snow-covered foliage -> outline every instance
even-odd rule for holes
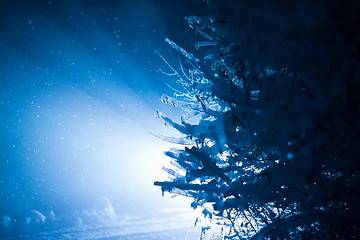
[[[164,153],[171,158],[172,169],[164,168],[170,175],[170,181],[154,182],[164,191],[193,198],[193,208],[202,207],[204,217],[211,219],[222,226],[222,237],[226,239],[351,239],[360,235],[360,165],[359,86],[360,72],[359,55],[360,49],[359,24],[359,4],[351,4],[346,1],[262,1],[258,0],[242,1],[207,1],[213,8],[213,13],[205,17],[194,16],[186,18],[189,24],[204,40],[194,43],[200,54],[189,53],[170,40],[166,41],[185,58],[177,68],[165,61],[170,71],[169,76],[175,76],[182,89],[178,89],[174,96],[163,96],[162,102],[183,109],[184,114],[178,123],[159,112],[157,116],[168,125],[183,134],[181,138],[159,136],[164,140],[189,146],[171,149]]]

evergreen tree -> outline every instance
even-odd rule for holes
[[[169,75],[176,76],[183,89],[172,96],[162,96],[163,102],[185,110],[179,123],[158,112],[158,117],[183,135],[179,138],[155,135],[167,141],[187,146],[168,150],[165,154],[171,158],[174,169],[164,168],[172,177],[170,181],[154,182],[164,191],[194,198],[193,207],[203,207],[203,214],[223,226],[224,239],[356,239],[360,234],[360,130],[359,119],[360,87],[359,82],[360,56],[359,5],[344,1],[263,1],[259,0],[223,1],[206,1],[212,8],[212,14],[204,17],[187,17],[188,25],[205,39],[195,44],[198,54],[189,53],[171,40],[166,41],[185,58],[177,68],[165,61],[170,70]]]

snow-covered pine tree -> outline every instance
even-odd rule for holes
[[[158,115],[167,124],[182,133],[182,138],[157,136],[165,140],[188,146],[171,149],[164,153],[172,159],[173,169],[164,168],[172,177],[170,181],[155,182],[163,191],[188,196],[194,199],[192,207],[204,207],[204,216],[214,219],[223,226],[224,239],[356,239],[360,234],[360,147],[359,104],[360,54],[359,4],[354,4],[349,1],[265,1],[257,0],[237,1],[225,0],[206,1],[212,6],[213,13],[205,17],[187,17],[188,24],[205,39],[195,44],[203,58],[191,54],[170,40],[166,41],[184,57],[183,63],[176,68],[166,63],[184,90],[172,97],[163,95],[162,101],[173,106],[183,108],[185,112],[178,124],[158,111]]]

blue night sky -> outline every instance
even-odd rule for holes
[[[163,93],[172,94],[172,90],[165,84],[172,85],[174,80],[160,73],[158,69],[166,67],[155,51],[160,51],[169,62],[178,63],[177,53],[164,41],[168,37],[190,51],[194,51],[195,35],[184,20],[185,16],[206,13],[206,8],[191,1],[130,0],[110,1],[66,1],[10,1],[2,0],[0,8],[0,177],[0,209],[10,214],[30,209],[50,210],[73,209],[84,207],[103,195],[109,198],[119,212],[135,212],[164,207],[190,206],[188,201],[162,198],[160,189],[153,186],[153,181],[165,178],[160,166],[167,160],[161,153],[172,146],[149,134],[148,129],[166,132],[161,121],[153,116],[155,109],[160,109],[167,114],[177,116],[172,108],[161,103],[160,97]]]

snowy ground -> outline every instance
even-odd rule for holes
[[[117,239],[122,240],[172,240],[197,239],[199,235],[197,231],[186,228],[182,228],[167,230],[145,230],[138,229],[138,231],[129,231],[125,228],[120,226],[115,226],[111,227],[105,227],[82,230],[72,229],[74,230],[68,229],[63,231],[59,231],[48,233],[44,233],[36,235],[30,235],[16,236],[6,239],[16,239],[33,240],[37,239],[52,240],[72,239],[81,240],[113,240]]]
[[[92,226],[82,226],[57,230],[48,232],[43,232],[35,234],[28,234],[8,236],[3,240],[60,240],[64,239],[89,240],[113,240],[117,239],[122,240],[194,240],[199,239],[200,233],[199,227],[194,228],[194,222],[195,218],[194,214],[188,211],[179,211],[173,212],[162,212],[157,214],[139,218],[127,216],[119,219],[115,222],[104,225]]]

